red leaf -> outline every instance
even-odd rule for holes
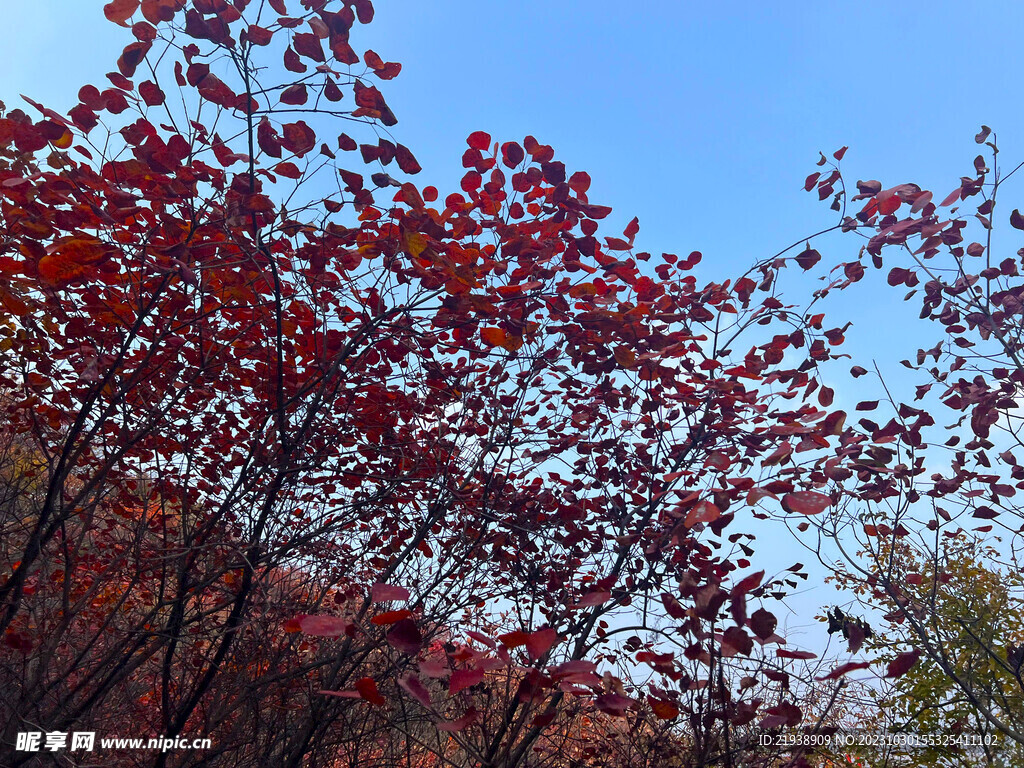
[[[272,34],[270,30],[256,25],[250,25],[246,32],[246,39],[250,44],[258,46],[268,46],[272,39]]]
[[[960,200],[962,190],[959,187],[952,192],[940,203],[940,207],[944,207],[952,204]]]
[[[460,669],[454,671],[451,676],[449,684],[449,693],[455,694],[464,689],[479,684],[484,678],[484,669]]]
[[[283,56],[284,65],[287,70],[298,73],[302,73],[306,72],[308,68],[301,60],[297,53],[290,47],[286,49],[286,50]]]
[[[379,90],[373,86],[367,86],[357,80],[354,84],[354,90],[355,100],[359,108],[352,115],[356,117],[365,116],[377,118],[386,126],[397,124],[397,119],[391,111]]]
[[[266,116],[259,123],[257,130],[257,140],[261,150],[271,156],[278,158],[282,157],[281,148],[281,143],[277,134]]]
[[[458,732],[464,730],[476,720],[478,715],[476,708],[470,707],[463,716],[453,721],[441,722],[436,726],[438,730],[445,732]]]
[[[807,651],[791,651],[783,649],[779,649],[775,652],[778,657],[783,658],[802,660],[808,660],[817,658],[817,654]]]
[[[474,630],[468,630],[466,634],[472,639],[490,648],[496,647],[495,641],[488,636]]]
[[[438,679],[449,675],[450,669],[444,661],[437,659],[427,659],[419,662],[419,669],[422,674],[428,677]]]
[[[493,327],[485,327],[480,330],[481,339],[488,345],[494,347],[501,347],[513,352],[522,345],[522,340],[517,337],[511,337],[506,332],[499,328]]]
[[[324,53],[319,39],[314,34],[308,33],[299,33],[294,35],[293,40],[293,46],[295,51],[299,54],[308,58],[321,62],[325,61]]]
[[[585,194],[591,185],[591,177],[585,171],[577,171],[568,179],[568,185],[574,192]],[[629,227],[627,227],[627,237],[631,237],[628,233]],[[634,218],[634,222],[638,221]]]
[[[412,175],[419,173],[422,169],[420,165],[409,149],[401,144],[395,144],[395,158],[401,170],[405,173]]]
[[[298,179],[301,177],[301,173],[297,166],[289,162],[282,162],[274,166],[274,172],[287,178],[294,179]]]
[[[888,664],[886,678],[892,678],[899,677],[907,673],[918,661],[922,652],[918,649],[914,649],[911,651],[899,654],[895,659]]]
[[[121,56],[118,60],[117,65],[120,72],[124,77],[129,78],[134,76],[138,66],[150,49],[152,44],[149,42],[135,42],[125,47]]]
[[[525,153],[522,147],[517,142],[508,142],[501,145],[501,150],[503,162],[508,168],[515,168],[522,162],[525,157]]]
[[[302,633],[316,636],[329,637],[337,637],[347,634],[353,626],[351,622],[340,617],[324,615],[299,615],[286,624],[286,631],[289,631],[290,627],[297,627]]]
[[[409,599],[410,595],[409,590],[403,587],[380,583],[375,583],[371,590],[371,601],[375,603],[394,601],[404,601]]]
[[[377,53],[371,50],[367,50],[364,54],[364,61],[369,67],[373,69],[375,74],[383,80],[390,80],[397,76],[400,72],[402,67],[400,63],[394,62],[384,62]]]
[[[740,653],[744,655],[749,655],[753,649],[753,641],[745,631],[740,626],[729,626],[722,635],[722,643],[723,655],[730,656]]]
[[[425,707],[430,707],[432,703],[428,691],[419,678],[411,674],[408,674],[398,679],[398,685],[420,703]]]
[[[403,619],[411,618],[412,614],[410,610],[404,609],[399,610],[387,611],[373,617],[370,623],[380,626],[393,624]]]
[[[699,523],[710,523],[718,519],[721,515],[721,511],[716,505],[709,501],[705,500],[701,500],[691,508],[684,521],[684,524],[688,529]]]
[[[354,0],[353,4],[356,10],[357,18],[361,24],[368,24],[374,19],[374,9],[371,0]]]
[[[285,149],[301,157],[314,148],[316,143],[316,134],[304,121],[297,122],[283,125],[283,136],[280,142]]]
[[[491,137],[488,133],[481,131],[475,131],[468,136],[467,141],[469,146],[482,152],[486,151],[490,148]]]
[[[826,680],[837,679],[844,676],[849,673],[860,669],[869,668],[870,662],[848,662],[834,669],[826,675],[821,677],[815,678],[820,681]]]
[[[482,183],[482,178],[479,172],[472,170],[465,174],[460,184],[461,188],[468,193],[473,191],[479,189]]]
[[[783,507],[787,512],[808,515],[813,515],[821,513],[833,503],[829,496],[815,491],[798,491],[784,495],[781,502]]]
[[[140,0],[113,0],[104,6],[103,10],[107,19],[112,22],[127,27],[127,21],[136,11],[140,4]]]
[[[777,728],[783,726],[794,726],[798,724],[802,718],[802,713],[800,709],[794,705],[788,702],[784,702],[776,706],[766,710],[766,715],[758,724],[760,728],[765,729]]]
[[[596,665],[593,661],[581,660],[571,660],[548,669],[552,679],[563,682],[586,685],[600,684],[601,679],[596,673]]]
[[[844,265],[844,275],[852,282],[856,282],[863,278],[864,274],[864,270],[863,265],[859,262],[849,262]]]
[[[383,707],[387,702],[379,692],[376,683],[372,678],[365,677],[355,682],[354,687],[361,697],[375,706]]]
[[[498,636],[498,640],[507,648],[511,649],[522,646],[527,644],[529,637],[528,633],[520,631],[514,631],[509,633],[503,634]]]
[[[911,213],[917,213],[932,201],[932,192],[928,191],[924,191],[914,199],[911,209]]]
[[[894,213],[900,206],[902,202],[898,196],[894,194],[890,194],[889,196],[883,197],[885,193],[881,193],[878,197],[878,211],[884,215],[888,215]]]
[[[758,587],[761,583],[765,574],[764,570],[748,575],[735,585],[731,591],[731,595],[745,594]]]
[[[342,690],[338,691],[322,690],[318,690],[317,693],[321,695],[326,695],[338,698],[350,698],[355,699],[362,698],[361,694],[357,691],[353,690]]]
[[[538,659],[548,652],[555,643],[558,637],[552,628],[545,628],[529,634],[525,643],[528,654],[534,659]]]
[[[139,85],[139,93],[148,106],[156,106],[162,104],[165,99],[165,95],[161,89],[152,81],[145,81]]]
[[[575,608],[593,607],[606,603],[611,597],[611,593],[607,591],[594,591],[585,595],[576,603]]]
[[[821,254],[816,250],[808,247],[795,258],[796,261],[801,268],[805,270],[810,269],[821,260]]]
[[[175,14],[184,4],[183,0],[142,0],[141,9],[143,16],[151,23],[155,25],[164,22],[172,20]]]
[[[598,695],[595,701],[597,708],[604,712],[613,716],[625,716],[628,709],[636,703],[635,700],[629,697],[614,693]]]
[[[638,218],[634,217],[626,227],[623,233],[630,243],[631,245],[640,228]]]

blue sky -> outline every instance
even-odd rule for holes
[[[999,132],[1005,156],[1021,156],[1018,33],[1024,26],[1024,6],[1013,3],[719,3],[646,2],[635,8],[602,0],[492,2],[379,0],[374,24],[353,33],[355,48],[372,47],[386,59],[404,63],[402,75],[382,89],[400,120],[394,135],[414,150],[423,166],[422,182],[456,188],[465,135],[480,128],[505,141],[531,133],[550,145],[571,169],[586,169],[594,179],[590,199],[615,207],[617,223],[638,214],[642,227],[638,245],[645,250],[702,251],[713,262],[739,268],[830,221],[827,209],[800,188],[820,149],[829,152],[847,143],[851,148],[843,165],[853,178],[875,177],[891,183],[913,180],[948,191],[967,170],[976,150],[971,139],[979,124],[988,123]],[[101,0],[37,0],[6,4],[0,35],[0,98],[14,107],[21,92],[55,106],[70,106],[80,84],[102,80],[130,33],[104,20]]]
[[[639,250],[705,253],[705,278],[721,279],[833,222],[833,214],[801,187],[821,151],[851,146],[843,165],[849,179],[879,178],[885,186],[914,180],[944,196],[970,168],[977,150],[972,137],[982,122],[996,129],[1006,161],[1024,159],[1019,31],[1024,28],[1024,5],[1010,2],[709,3],[647,2],[634,7],[602,0],[492,2],[379,0],[375,23],[352,34],[355,49],[373,48],[385,59],[403,62],[403,74],[381,88],[400,121],[392,133],[415,152],[424,169],[418,180],[446,191],[457,189],[466,134],[483,129],[502,142],[533,134],[573,170],[586,170],[593,179],[590,201],[615,207],[608,234],[617,234],[633,215],[640,216]],[[17,107],[21,92],[58,109],[71,107],[80,84],[100,82],[131,35],[103,19],[102,0],[36,0],[6,4],[0,34],[0,100]],[[904,334],[899,323],[918,314],[900,306],[899,292],[861,292],[835,305],[854,319],[850,350],[878,358],[886,370],[913,352],[890,343]],[[819,245],[827,262],[854,259],[858,241],[842,237]],[[780,568],[807,558],[790,545],[778,551]],[[863,399],[860,392],[838,391],[837,406]],[[827,587],[816,604],[834,600]]]

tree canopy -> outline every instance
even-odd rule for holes
[[[384,95],[402,65],[358,44],[360,26],[373,22],[371,0],[113,0],[103,12],[134,35],[104,85],[84,85],[67,115],[28,99],[25,109],[0,106],[0,627],[4,631],[0,748],[11,765],[29,765],[46,755],[15,746],[24,731],[210,737],[209,750],[112,751],[113,765],[322,766],[815,766],[824,759],[813,750],[766,747],[757,736],[788,728],[833,729],[844,676],[869,663],[832,664],[783,637],[772,605],[807,576],[800,562],[778,575],[757,569],[755,531],[779,517],[838,541],[855,517],[867,537],[903,537],[923,499],[960,498],[957,514],[993,519],[1015,492],[988,467],[1002,413],[1012,433],[1017,354],[1015,261],[991,262],[991,243],[961,247],[962,220],[943,220],[920,187],[863,182],[847,202],[838,149],[805,184],[841,214],[834,231],[874,231],[859,260],[842,263],[805,307],[782,301],[783,270],[815,271],[823,256],[803,239],[738,275],[706,276],[701,255],[639,252],[637,217],[620,233],[599,232],[611,209],[589,200],[590,175],[569,169],[539,139],[501,140],[480,129],[467,136],[460,190],[445,193],[412,180],[421,170]],[[946,477],[918,490],[930,410],[894,401],[891,422],[850,424],[823,372],[834,370],[848,325],[830,323],[815,304],[858,283],[883,250],[917,235],[924,241],[914,259],[949,251],[960,273],[927,277],[923,316],[943,323],[951,339],[928,353],[948,367],[929,372],[970,437]],[[912,685],[915,661],[941,655],[915,622],[883,673]],[[989,357],[965,358],[974,332],[1003,356],[971,383],[952,374]],[[911,617],[916,609],[878,569],[867,581]],[[915,288],[929,268],[924,261],[889,271],[889,284]],[[942,206],[985,192],[987,168],[977,169]],[[959,524],[936,504],[925,531]],[[997,457],[1011,474],[1020,468],[1009,448]],[[988,267],[972,276],[965,260],[986,256]],[[977,212],[990,232],[992,203]]]

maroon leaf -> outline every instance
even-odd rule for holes
[[[297,83],[290,86],[282,91],[280,98],[281,103],[292,105],[301,105],[306,103],[308,96],[306,86],[301,83]]]
[[[922,652],[918,649],[914,649],[911,651],[902,653],[898,655],[888,664],[886,678],[892,678],[899,677],[907,673],[918,661]]]
[[[777,624],[777,620],[773,613],[761,608],[752,614],[749,620],[749,625],[756,636],[762,640],[766,640],[773,635]]]
[[[783,649],[777,649],[776,653],[777,657],[800,660],[808,660],[817,658],[817,654],[809,651],[791,651]]]
[[[628,709],[635,705],[636,700],[629,697],[614,693],[602,694],[596,697],[595,702],[598,709],[613,716],[625,716]]]
[[[422,647],[423,639],[419,629],[413,619],[405,618],[395,623],[386,635],[387,642],[401,652],[412,655],[418,653]]]
[[[813,249],[808,246],[805,250],[795,257],[796,261],[801,268],[805,270],[809,270],[820,261],[821,255],[817,250]]]
[[[815,678],[819,681],[837,679],[842,677],[849,673],[860,669],[864,669],[870,667],[870,662],[847,662],[834,669],[826,675]]]
[[[419,173],[422,169],[420,165],[409,149],[401,144],[395,144],[395,158],[401,170],[405,173],[412,175]]]

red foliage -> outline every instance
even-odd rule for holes
[[[6,729],[25,711],[48,727],[109,729],[125,721],[167,736],[200,732],[247,764],[326,764],[380,726],[411,728],[394,711],[415,704],[435,731],[460,734],[460,750],[487,764],[517,765],[581,710],[617,718],[694,716],[708,685],[719,692],[710,733],[752,720],[762,701],[721,683],[745,664],[767,668],[778,684],[788,679],[762,646],[778,642],[775,617],[764,607],[745,615],[762,575],[728,585],[750,561],[719,545],[741,506],[781,498],[784,510],[808,516],[825,510],[827,475],[803,470],[791,455],[836,443],[841,418],[813,393],[816,367],[843,338],[787,311],[771,292],[782,259],[761,264],[738,280],[697,282],[699,255],[634,254],[637,218],[615,239],[595,236],[610,209],[588,202],[589,175],[572,173],[532,136],[499,147],[482,130],[469,135],[462,189],[434,208],[438,193],[388,175],[421,170],[410,150],[383,139],[362,146],[374,190],[331,149],[342,91],[351,91],[354,117],[391,126],[398,122],[379,90],[351,71],[353,25],[372,19],[371,3],[269,2],[280,19],[257,18],[259,4],[150,0],[107,4],[111,21],[147,20],[106,90],[86,86],[68,117],[12,111],[0,116],[0,283],[4,475],[0,626],[20,664],[4,666]],[[607,616],[639,606],[679,639],[677,649],[611,632]],[[304,77],[269,91],[256,83],[254,59],[276,50],[285,39],[283,67]],[[320,170],[346,185],[328,198],[293,196]],[[383,81],[400,69],[368,50],[363,61]],[[621,679],[602,670],[620,660],[655,674]],[[783,701],[768,716],[795,723],[800,709]],[[137,87],[125,78],[151,64],[158,73]],[[892,189],[878,206],[898,206],[907,192]],[[337,147],[350,152],[357,142],[342,134]],[[296,121],[292,106],[313,110]]]

